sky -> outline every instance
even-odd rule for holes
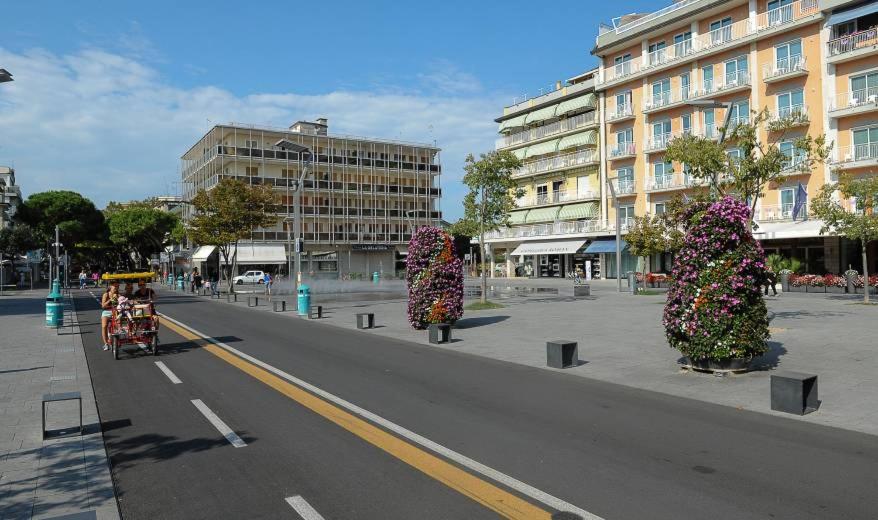
[[[460,218],[465,189],[461,182],[465,155],[491,151],[497,136],[495,119],[512,100],[550,90],[555,83],[597,66],[591,51],[600,22],[628,13],[653,11],[670,2],[625,0],[619,4],[585,1],[547,4],[533,1],[353,2],[197,2],[193,1],[111,2],[53,0],[40,2],[2,2],[0,14],[4,27],[0,42],[0,67],[12,72],[15,82],[0,84],[0,165],[12,165],[25,195],[50,189],[69,189],[82,193],[102,208],[110,200],[122,201],[179,192],[180,156],[215,123],[237,122],[285,127],[298,120],[329,117],[330,132],[420,142],[437,142],[442,150],[443,214],[448,221]]]

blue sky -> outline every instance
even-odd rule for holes
[[[103,206],[107,201],[136,198],[174,190],[180,156],[207,128],[208,122],[235,121],[286,126],[295,120],[327,115],[333,132],[417,141],[437,140],[443,151],[445,197],[442,206],[448,220],[458,219],[464,190],[459,183],[464,155],[491,150],[496,135],[493,120],[515,96],[532,95],[597,64],[590,54],[599,22],[630,12],[656,10],[666,2],[629,0],[618,4],[599,2],[558,3],[524,2],[313,2],[295,12],[298,2],[251,3],[247,2],[7,2],[0,9],[4,22],[4,36],[0,41],[0,66],[15,74],[15,83],[0,85],[0,164],[13,164],[25,193],[55,188],[76,189]]]

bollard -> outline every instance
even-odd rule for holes
[[[286,310],[286,301],[284,300],[276,300],[272,302],[273,304],[273,311],[276,312],[285,312]]]
[[[627,273],[628,278],[628,282],[629,288],[631,294],[636,294],[637,290],[637,286],[636,273],[631,271]]]
[[[237,302],[237,293],[228,293],[227,296],[227,302],[231,303],[232,302]]]
[[[319,319],[323,317],[322,308],[321,304],[311,308],[311,310],[309,313],[309,319]]]
[[[255,307],[259,305],[259,297],[257,296],[248,296],[247,301],[248,308],[249,307]]]
[[[565,340],[554,340],[546,343],[547,357],[547,366],[561,369],[575,366],[578,362],[578,346],[577,342]]]
[[[800,415],[804,415],[817,410],[819,406],[818,394],[817,375],[794,372],[778,372],[770,376],[771,409],[777,411]]]
[[[357,329],[369,329],[374,328],[374,313],[356,313],[357,323]]]
[[[428,327],[428,334],[429,342],[433,344],[440,344],[449,343],[451,340],[451,325],[446,323],[442,323],[440,324],[430,324]]]

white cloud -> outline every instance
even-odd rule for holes
[[[285,127],[296,120],[328,116],[331,132],[421,142],[437,141],[443,152],[443,210],[448,219],[460,217],[463,188],[460,183],[464,155],[491,150],[497,126],[493,122],[506,96],[483,95],[478,80],[444,61],[418,77],[429,87],[422,91],[395,89],[390,92],[336,91],[318,95],[287,93],[261,93],[239,96],[213,85],[186,89],[174,86],[142,60],[93,48],[62,56],[36,48],[19,54],[0,48],[0,65],[13,73],[16,81],[0,85],[0,164],[15,163],[18,181],[26,193],[62,188],[79,191],[102,207],[107,201],[139,198],[167,191],[171,182],[178,180],[179,156],[208,129],[208,122],[242,122]]]

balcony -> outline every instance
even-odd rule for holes
[[[736,72],[723,75],[716,80],[707,80],[702,82],[702,88],[693,94],[693,98],[709,98],[744,90],[749,90],[751,86],[751,78],[748,71],[736,71]]]
[[[669,132],[650,136],[645,140],[644,149],[644,153],[653,153],[663,151],[667,149],[668,145],[673,139],[687,134],[690,132]]]
[[[766,125],[769,131],[780,131],[789,128],[808,126],[810,123],[810,119],[807,106],[802,104],[782,107],[781,107],[777,113],[772,114]]]
[[[832,167],[837,170],[844,170],[862,168],[873,168],[878,167],[878,143],[869,143],[865,144],[851,145],[838,148],[832,161]]]
[[[763,81],[766,83],[772,83],[807,75],[808,71],[805,58],[802,56],[792,56],[787,58],[779,59],[774,63],[766,64],[763,67]]]
[[[636,146],[634,142],[622,142],[608,148],[608,154],[610,159],[613,160],[631,158],[635,157],[636,153]]]
[[[581,201],[600,200],[600,193],[596,191],[559,190],[547,193],[539,193],[533,196],[523,198],[518,201],[518,208],[524,208]]]
[[[878,27],[873,27],[866,30],[841,37],[827,42],[827,48],[826,57],[827,63],[834,64],[859,58],[863,56],[874,54],[878,49]]]
[[[606,119],[608,123],[620,122],[626,120],[635,118],[634,111],[634,107],[633,103],[628,103],[623,105],[616,105],[615,110],[611,111],[606,114]]]
[[[680,105],[692,98],[692,91],[688,89],[675,89],[677,90],[662,92],[661,95],[648,97],[643,109],[643,113],[650,113]]]
[[[598,164],[599,159],[597,150],[589,149],[547,158],[524,164],[517,172],[513,173],[512,177],[517,178],[524,177],[540,173]]]
[[[591,126],[595,126],[597,123],[595,116],[596,112],[593,111],[581,114],[574,117],[565,119],[546,125],[540,126],[505,136],[496,140],[496,149],[501,149],[521,145],[542,139],[548,137]]]
[[[634,61],[604,68],[602,77],[596,78],[596,85],[602,88],[628,80],[642,73],[652,73],[658,70],[675,66],[687,61],[744,44],[764,35],[786,31],[798,25],[818,20],[821,15],[817,0],[799,0],[790,4],[758,14],[755,23],[748,19],[737,21],[729,26],[716,29],[692,39],[643,55],[639,63]],[[652,19],[666,10],[661,10],[622,27],[642,24],[644,20]],[[692,2],[683,1],[677,4],[685,5]]]
[[[654,192],[668,191],[689,188],[705,184],[685,173],[673,173],[659,176],[647,176],[645,191],[649,193]]]
[[[794,207],[793,203],[770,205],[761,205],[757,206],[754,216],[754,220],[758,222],[767,222],[788,220],[792,220]],[[797,219],[803,219],[807,217],[808,213],[808,206],[806,202],[796,215]]]
[[[830,98],[828,110],[830,117],[835,118],[866,113],[878,110],[878,87],[873,87],[869,88],[843,93]]]
[[[599,234],[615,230],[615,225],[599,219],[584,219],[586,220],[568,221],[507,227],[489,232],[485,235],[486,240],[520,239],[535,238],[564,235],[585,235],[590,233]],[[623,230],[627,230],[627,222],[623,222]]]
[[[799,152],[794,150],[793,155],[787,160],[782,163],[782,172],[788,175],[793,175],[810,174],[810,171],[803,171],[803,168],[807,161],[807,157]]]

